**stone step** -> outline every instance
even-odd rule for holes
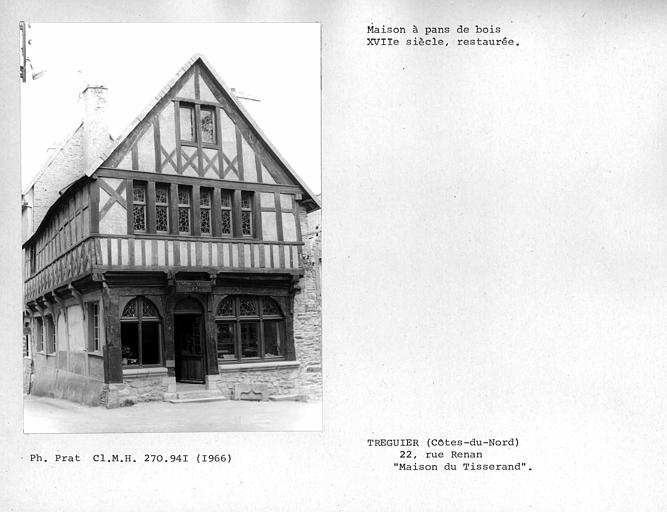
[[[220,396],[223,394],[218,390],[208,390],[202,389],[204,390],[182,391],[176,391],[177,398],[181,399],[190,398],[200,398],[214,396]]]
[[[269,401],[296,401],[303,402],[307,401],[307,397],[305,395],[293,394],[291,395],[273,395],[269,397]]]
[[[175,403],[199,402],[214,401],[218,401],[227,400],[220,390],[210,390],[200,389],[202,390],[181,391],[165,394],[164,401]]]
[[[223,401],[228,400],[223,396],[214,396],[212,397],[190,398],[179,399],[179,398],[164,400],[168,402],[176,404],[179,403],[197,403],[206,402]]]

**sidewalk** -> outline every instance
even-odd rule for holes
[[[147,402],[128,407],[109,409],[101,407],[88,407],[63,400],[25,395],[24,400],[24,433],[97,433],[152,432],[287,431],[317,431],[322,429],[322,402],[270,402],[228,401],[174,404],[166,402]]]

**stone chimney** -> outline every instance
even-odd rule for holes
[[[82,162],[84,172],[97,160],[102,152],[106,149],[110,142],[106,112],[108,99],[108,89],[102,85],[87,85],[82,92],[79,99],[83,108],[83,147]]]

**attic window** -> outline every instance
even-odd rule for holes
[[[205,107],[201,107],[200,110],[201,136],[202,143],[216,144],[215,117],[215,111],[213,108]]]
[[[193,105],[181,104],[180,107],[180,137],[182,141],[191,142],[196,142],[195,127],[195,119],[194,115],[195,111]]]

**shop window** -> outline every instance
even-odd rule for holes
[[[254,359],[265,360],[284,358],[286,354],[285,345],[285,322],[279,306],[273,299],[266,297],[241,295],[225,297],[219,304],[216,311],[217,351],[219,362],[230,362]]]
[[[123,310],[121,318],[121,339],[122,361],[125,366],[152,366],[161,364],[160,319],[156,307],[152,302],[143,297],[138,297],[127,303]]]

